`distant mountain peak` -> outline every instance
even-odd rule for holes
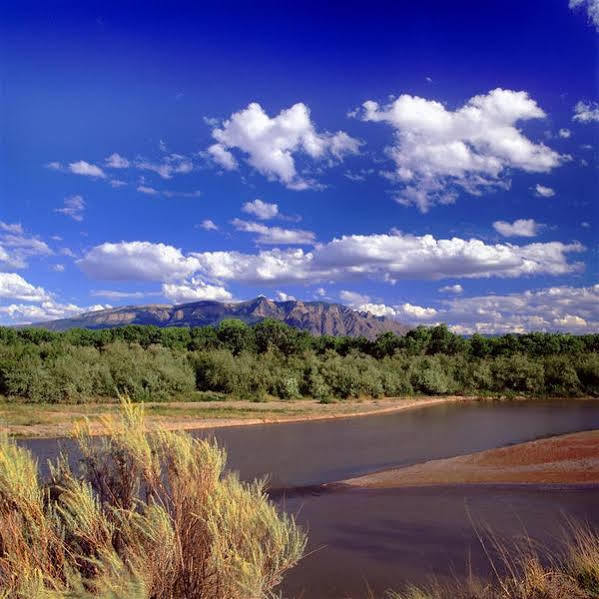
[[[39,323],[32,325],[58,331],[78,328],[101,329],[133,324],[140,325],[152,325],[162,327],[188,327],[214,325],[227,318],[237,318],[249,324],[253,324],[267,318],[276,319],[296,328],[308,331],[316,335],[337,335],[362,336],[372,339],[382,333],[390,331],[403,335],[411,328],[392,319],[354,310],[344,305],[319,301],[306,301],[297,300],[273,301],[261,295],[253,299],[239,302],[222,302],[207,300],[175,305],[153,304],[135,306],[131,305],[85,313],[71,318]]]

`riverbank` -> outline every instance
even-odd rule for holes
[[[466,484],[590,484],[599,484],[599,430],[570,434],[444,459],[433,460],[407,467],[387,470],[343,481],[344,485],[366,488],[390,488]]]
[[[184,430],[281,423],[356,417],[404,410],[446,403],[475,401],[481,398],[457,396],[431,397],[423,396],[416,398],[399,397],[376,399],[351,399],[330,403],[324,403],[310,399],[258,402],[239,400],[188,402],[152,402],[144,403],[148,429]],[[21,438],[46,438],[67,436],[78,421],[88,418],[93,433],[102,433],[101,417],[118,413],[120,403],[52,404],[37,404],[13,402],[0,403],[0,425],[9,435]]]

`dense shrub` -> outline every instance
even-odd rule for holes
[[[373,342],[363,338],[314,336],[269,319],[251,327],[238,320],[225,320],[216,327],[186,329],[131,326],[101,331],[72,330],[66,333],[55,333],[38,329],[0,329],[0,394],[36,402],[80,402],[126,394],[136,400],[172,398],[197,391],[221,393],[244,399],[262,400],[269,396],[291,399],[303,396],[320,399],[456,393],[514,395],[553,395],[558,396],[599,395],[599,335],[575,335],[537,333],[489,338],[476,335],[469,339],[458,338],[445,327],[418,327],[402,337],[387,332]]]

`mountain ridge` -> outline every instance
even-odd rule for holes
[[[131,305],[84,313],[71,318],[35,323],[31,326],[57,331],[62,331],[74,328],[101,329],[134,324],[164,327],[188,327],[214,325],[227,318],[237,318],[249,324],[253,324],[268,318],[276,319],[296,328],[308,331],[315,335],[362,336],[373,339],[379,334],[390,331],[402,335],[411,328],[390,318],[354,310],[342,304],[319,301],[308,301],[296,300],[276,301],[260,296],[254,299],[238,302],[222,302],[207,300],[173,305],[165,304]]]

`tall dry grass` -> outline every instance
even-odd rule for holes
[[[537,546],[531,539],[509,544],[500,541],[491,533],[479,537],[490,563],[493,574],[492,580],[483,580],[470,575],[466,581],[447,584],[435,582],[425,587],[409,586],[404,592],[390,591],[387,599],[599,599],[599,532],[586,525],[569,521],[564,528],[563,546],[556,554]]]
[[[305,550],[306,537],[290,516],[279,512],[267,498],[262,482],[245,483],[224,471],[226,453],[214,443],[174,432],[145,432],[142,407],[124,401],[120,417],[104,419],[104,437],[92,438],[87,424],[74,432],[83,456],[81,470],[74,473],[65,456],[51,466],[50,481],[40,481],[37,464],[31,454],[4,435],[0,439],[0,597],[4,599],[55,599],[99,597],[107,599],[254,599],[271,597],[285,572],[296,564]]]

